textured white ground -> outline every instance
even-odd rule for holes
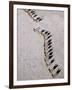
[[[18,47],[17,62],[17,80],[31,80],[48,79],[52,79],[51,75],[48,70],[48,69],[45,64],[44,59],[44,55],[43,50],[44,52],[43,46],[44,42],[43,37],[39,34],[33,31],[33,28],[39,26],[42,28],[43,28],[50,31],[51,32],[53,36],[52,35],[53,47],[53,51],[56,63],[60,65],[62,72],[55,78],[63,78],[64,76],[64,13],[60,11],[44,11],[36,10],[37,14],[43,17],[43,21],[41,23],[37,23],[37,24],[33,21],[31,17],[30,18],[26,12],[23,11],[25,10],[18,9],[17,16],[18,14],[18,22],[17,20],[18,24],[17,26],[18,28],[18,35],[17,39],[18,43],[17,49]]]

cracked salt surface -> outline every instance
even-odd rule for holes
[[[48,79],[52,79],[52,77],[47,68],[44,60],[44,46],[43,48],[44,41],[43,36],[42,36],[39,34],[34,32],[33,29],[35,27],[40,26],[40,27],[45,29],[51,32],[52,36],[52,40],[54,52],[53,51],[55,59],[55,60],[60,66],[62,70],[61,73],[55,78],[63,78],[64,76],[64,12],[58,11],[53,11],[47,10],[49,11],[40,10],[36,10],[36,13],[43,17],[43,20],[39,23],[34,22],[31,17],[27,16],[29,15],[21,9],[18,9],[17,13],[18,19],[17,32],[18,30],[17,37],[18,35],[17,40],[18,44],[17,47],[18,51],[17,52],[17,80],[31,80]]]

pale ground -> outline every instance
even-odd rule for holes
[[[18,17],[18,48],[17,46],[18,50],[17,71],[17,80],[33,80],[46,79],[50,79],[52,78],[51,75],[48,70],[46,66],[44,61],[43,44],[44,44],[43,41],[44,41],[42,36],[35,32],[33,30],[34,27],[41,26],[41,28],[43,28],[50,31],[51,32],[53,36],[52,35],[53,47],[54,55],[56,63],[58,63],[60,66],[62,70],[62,71],[58,76],[57,78],[63,78],[64,76],[64,13],[61,11],[42,11],[36,10],[36,11],[39,15],[43,17],[43,21],[40,23],[36,24],[31,18],[32,17],[29,17],[27,13],[20,9],[18,9],[18,15],[17,13]]]

